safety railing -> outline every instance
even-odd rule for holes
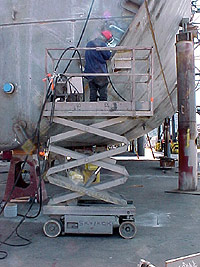
[[[52,48],[46,49],[45,66],[45,72],[48,79],[52,84],[52,88],[56,94],[54,111],[56,116],[132,116],[153,116],[153,56],[152,47],[140,47],[134,48],[118,46],[118,47],[75,48],[72,47],[67,49]],[[112,54],[111,58],[108,62],[108,73],[84,73],[85,50],[92,50],[100,51],[110,50]],[[109,78],[108,93],[108,101],[89,102],[89,91],[87,79],[88,76],[106,76]],[[47,103],[45,111],[46,117],[51,108],[51,103]]]

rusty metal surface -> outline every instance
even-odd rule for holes
[[[25,1],[11,2],[13,1],[1,0],[0,27],[0,42],[1,46],[0,55],[0,59],[2,63],[0,66],[0,122],[3,127],[1,127],[0,142],[0,150],[12,149],[19,146],[17,138],[13,129],[14,124],[26,124],[25,131],[29,137],[33,134],[39,115],[43,99],[43,95],[44,85],[42,80],[45,74],[45,48],[52,47],[66,47],[76,45],[87,16],[91,1],[84,2],[80,0],[58,0],[55,5],[46,0]],[[149,26],[149,19],[144,5],[142,5],[138,11],[136,16],[123,8],[120,0],[115,0],[105,1],[96,0],[88,25],[81,44],[82,47],[99,32],[102,26],[116,26],[125,31],[129,25],[129,28],[122,41],[122,45],[135,46],[155,46],[152,36],[152,32]],[[175,68],[175,37],[181,18],[190,16],[190,0],[184,0],[180,2],[171,0],[167,1],[156,1],[150,0],[148,7],[151,15],[151,19],[164,72],[168,86],[174,104],[176,107],[176,90],[174,90],[176,81]],[[173,111],[166,90],[158,59],[158,55],[154,52],[155,79],[154,82],[154,96],[155,116],[150,119],[128,119],[120,127],[112,126],[110,131],[120,134],[124,134],[130,140],[139,136],[158,126],[166,116],[172,115]],[[2,90],[3,85],[8,82],[15,83],[16,89],[12,95],[5,94]],[[93,140],[98,144],[105,144],[109,142],[106,139],[100,138]],[[110,99],[114,101],[117,100],[115,94],[110,89]],[[87,143],[89,139],[86,135],[85,139],[77,140],[80,144]],[[119,34],[116,27],[111,27],[114,33],[119,39]],[[117,88],[122,95],[124,92],[124,87]],[[140,1],[127,1],[137,5],[141,3]],[[93,122],[98,121],[93,117]],[[140,91],[136,94],[140,97]]]
[[[195,84],[194,61],[194,46],[193,41],[187,40],[182,41],[178,41],[176,45],[177,55],[177,78],[178,96],[179,126],[178,130],[179,134],[179,190],[197,190],[197,147],[195,143],[197,138],[196,121],[195,98]],[[180,36],[181,34],[177,35]]]

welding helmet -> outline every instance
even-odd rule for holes
[[[106,39],[108,42],[112,37],[112,33],[110,31],[106,30],[102,31],[101,33]]]

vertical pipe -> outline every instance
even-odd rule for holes
[[[197,190],[197,149],[195,141],[197,136],[196,124],[196,120],[195,93],[195,82],[194,59],[194,49],[193,38],[192,33],[188,32],[185,33],[181,32],[177,36],[176,50],[177,72],[177,80],[178,102],[178,114],[179,150],[179,190],[185,191],[189,190],[193,191]]]
[[[144,146],[144,136],[140,136],[142,137],[137,138],[137,142],[138,154],[140,156],[144,156],[145,155]]]
[[[158,137],[158,141],[161,141],[161,126],[159,126],[158,129],[158,136],[157,134]]]
[[[153,47],[151,50],[151,111],[153,114],[153,102],[154,98],[153,91],[153,77],[154,79],[153,75],[154,71],[154,67],[153,52]]]
[[[172,119],[172,141],[175,142],[176,140],[175,127],[175,118],[173,114]]]
[[[164,148],[164,156],[169,158],[170,156],[170,145],[169,138],[170,140],[169,136],[170,120],[169,118],[166,118],[164,124],[164,141],[165,139]]]

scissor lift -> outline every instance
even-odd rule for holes
[[[54,117],[53,122],[74,128],[74,130],[51,137],[50,142],[49,151],[60,155],[74,159],[64,164],[53,167],[48,170],[47,174],[49,182],[53,184],[73,191],[73,193],[68,193],[53,197],[43,209],[44,214],[58,217],[60,219],[51,219],[45,223],[44,228],[45,234],[50,237],[54,237],[62,233],[82,233],[105,234],[112,234],[114,226],[120,226],[120,233],[123,237],[130,238],[134,236],[136,231],[134,223],[135,208],[131,202],[127,202],[123,197],[106,192],[105,190],[117,186],[126,182],[129,175],[125,167],[116,164],[116,160],[109,158],[127,151],[129,142],[125,137],[103,130],[104,127],[124,122],[126,117],[113,118],[105,121],[88,126],[58,117]],[[92,133],[96,135],[106,137],[123,144],[122,146],[91,155],[82,154],[75,151],[54,145],[54,143],[62,140],[66,140],[72,136],[74,137],[86,133]],[[99,167],[83,186],[75,184],[67,177],[58,173],[89,163],[92,163]],[[116,179],[104,182],[96,185],[92,184],[101,168],[104,168],[116,172],[122,176]],[[100,200],[92,202],[82,201],[77,200],[84,195]],[[63,201],[66,205],[62,205]],[[110,204],[105,205],[105,202]]]
[[[118,68],[123,68],[132,70],[128,74],[131,78],[132,89],[131,92],[131,100],[126,102],[119,101],[111,102],[59,102],[55,103],[53,117],[53,123],[66,127],[67,131],[50,137],[50,141],[49,152],[72,158],[69,162],[52,167],[48,170],[47,175],[49,182],[55,185],[72,191],[58,196],[54,196],[43,209],[43,213],[52,217],[44,225],[43,229],[45,234],[49,237],[56,237],[62,233],[101,234],[112,234],[114,228],[118,227],[120,235],[124,238],[134,238],[136,231],[136,227],[134,223],[135,209],[132,201],[128,201],[121,196],[105,191],[125,183],[129,175],[125,167],[118,165],[112,157],[118,155],[127,151],[129,142],[125,136],[108,131],[109,127],[123,124],[128,118],[138,116],[153,116],[152,87],[152,48],[144,48],[148,51],[150,60],[150,66],[147,74],[138,74],[134,74],[135,64],[135,49],[120,47],[112,49],[128,52],[129,50],[128,58],[123,59],[123,52],[118,59],[113,63]],[[99,153],[95,152],[90,155],[56,145],[57,142],[61,143],[68,140],[86,134],[90,134],[107,139],[114,143],[120,144],[121,146],[113,147],[109,150],[105,149]],[[70,178],[63,174],[76,167],[91,163],[97,166],[97,168],[85,184],[75,184]],[[149,100],[143,104],[142,110],[136,109],[135,92],[135,75],[143,77],[147,76],[147,84],[150,84]],[[117,173],[118,178],[101,182],[98,185],[93,183],[101,168]],[[43,115],[49,118],[52,114],[52,103],[47,103]],[[85,118],[101,118],[100,122],[89,124]],[[67,73],[66,76],[71,77],[82,77],[84,74]],[[92,201],[82,197],[86,196],[93,199]],[[96,76],[101,76],[107,74],[96,74]],[[113,73],[113,75],[120,76],[120,74]],[[103,49],[101,48],[92,48],[95,49]]]

